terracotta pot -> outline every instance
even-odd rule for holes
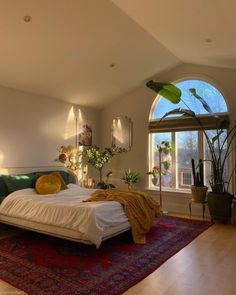
[[[195,186],[192,185],[191,187],[192,197],[195,202],[197,202],[201,203],[205,201],[206,195],[208,188],[209,187],[203,186],[199,186],[201,187]]]

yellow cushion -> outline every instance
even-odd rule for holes
[[[65,182],[60,173],[61,172],[56,171],[54,173],[53,171],[50,175],[56,176],[60,181],[61,183],[61,190],[68,189],[68,187]]]
[[[61,188],[61,183],[58,177],[57,177],[53,175],[41,175],[37,180],[35,186],[35,188],[38,194],[53,194],[59,192]]]

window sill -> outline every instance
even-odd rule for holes
[[[191,192],[190,190],[186,190],[182,189],[184,190],[178,189],[179,190],[169,189],[162,189],[162,191],[163,195],[170,196],[189,198],[191,194]],[[145,188],[145,191],[152,193],[159,194],[159,188],[150,187],[146,187],[148,188]]]

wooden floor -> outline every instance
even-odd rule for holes
[[[197,238],[165,263],[159,268],[145,279],[124,293],[126,295],[207,295],[236,295],[236,226],[228,225],[215,224]],[[0,295],[23,295],[25,293],[1,281],[0,282]],[[0,237],[6,236],[8,232],[1,232]]]

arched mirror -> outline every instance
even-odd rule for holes
[[[130,150],[132,146],[132,131],[133,133],[132,123],[131,119],[126,116],[119,116],[121,117],[116,117],[112,122],[112,128],[111,132],[112,138],[112,148],[119,152],[125,152],[130,151]]]

